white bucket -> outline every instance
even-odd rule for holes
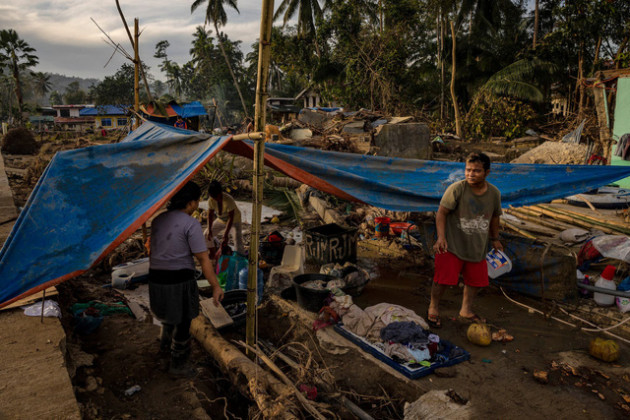
[[[486,256],[486,260],[488,268],[488,276],[493,279],[511,271],[512,267],[511,261],[504,252],[497,250],[493,248]]]
[[[137,279],[140,277],[146,277],[149,273],[149,258],[147,257],[115,266],[112,269],[112,274],[111,283],[113,287],[121,289],[127,288],[133,278]]]

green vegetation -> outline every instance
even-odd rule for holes
[[[588,89],[579,80],[592,76],[599,70],[629,67],[630,63],[630,3],[626,0],[494,0],[278,0],[275,6],[269,92],[271,96],[294,97],[306,87],[318,90],[325,105],[342,105],[348,109],[366,108],[391,114],[423,114],[439,130],[454,127],[455,107],[452,98],[456,99],[466,138],[484,139],[490,136],[515,137],[531,119],[541,120],[548,113],[552,94],[570,99],[570,111],[580,115],[589,105]],[[199,100],[211,107],[216,100],[218,118],[224,125],[239,122],[253,110],[257,66],[258,44],[252,45],[252,51],[245,56],[240,42],[232,40],[221,30],[227,23],[227,9],[239,10],[236,0],[192,0],[191,13],[201,9],[200,25],[191,36],[190,57],[186,63],[176,63],[168,56],[169,40],[161,40],[155,47],[154,56],[160,60],[157,71],[161,73],[165,83],[149,78],[151,89],[159,100]],[[0,99],[19,96],[16,81],[24,72],[24,87],[33,98],[48,95],[55,102],[80,99],[81,90],[51,91],[42,74],[31,76],[28,69],[38,62],[28,44],[13,44],[3,38],[0,47]],[[99,103],[131,103],[131,68],[125,65],[83,94],[83,100]],[[11,72],[10,48],[25,48],[19,73]],[[457,64],[452,78],[453,60]]]

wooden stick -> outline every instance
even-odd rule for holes
[[[501,226],[508,227],[508,228],[513,230],[523,236],[532,239],[537,240],[538,238],[527,232],[502,219],[500,221]]]
[[[577,197],[578,197],[587,204],[590,209],[596,213],[601,215],[601,211],[600,213],[594,206],[584,195],[580,194],[578,194]]]
[[[571,216],[562,214],[546,209],[534,206],[527,208],[537,210],[543,214],[552,218],[561,220],[566,221],[577,226],[589,229],[597,228],[601,230],[605,233],[613,234],[615,232],[613,230],[605,227],[596,226],[591,223],[579,220],[579,219]]]
[[[562,226],[559,230],[559,224],[545,220],[539,217],[530,216],[530,215],[523,213],[522,214],[515,210],[517,209],[505,209],[506,213],[513,215],[518,218],[527,221],[555,230],[559,232],[562,230]]]
[[[254,348],[239,340],[236,343],[257,355],[284,383],[293,389],[294,393],[305,409],[311,413],[315,417],[320,420],[326,420],[325,418],[311,403],[295,386],[293,382],[288,378],[272,360],[267,357],[265,353],[258,348]]]
[[[571,218],[584,225],[596,228],[605,232],[613,234],[619,232],[626,234],[630,234],[630,228],[606,222],[599,219],[568,210],[555,208],[550,206],[541,205],[539,206],[533,206],[534,208],[538,207],[546,211],[554,213],[563,217]]]
[[[41,315],[40,322],[43,323],[44,313],[44,307],[46,294],[46,290],[44,288],[43,293],[42,302]]]
[[[617,227],[626,230],[630,230],[630,225],[626,223],[615,221],[605,220],[590,216],[586,214],[574,211],[564,208],[560,208],[548,205],[541,204],[540,207],[553,211],[562,212],[582,218],[597,223],[604,223],[609,226],[613,227]]]
[[[537,211],[527,208],[510,208],[510,212],[517,212],[516,216],[519,217],[522,215],[530,216],[538,220],[539,219],[552,226],[555,223],[557,227],[564,229],[572,229],[577,226],[567,223],[554,219],[553,218],[554,222],[542,219],[545,215],[539,211]]]

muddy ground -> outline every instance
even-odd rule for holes
[[[473,417],[502,418],[550,417],[565,418],[627,418],[630,392],[630,349],[623,345],[619,361],[613,364],[597,361],[587,354],[588,343],[595,335],[577,331],[516,306],[508,301],[499,290],[491,286],[482,292],[476,304],[477,311],[497,327],[505,328],[516,338],[510,343],[493,343],[487,347],[475,346],[466,340],[467,325],[455,320],[462,294],[459,286],[447,292],[442,308],[443,328],[434,332],[471,352],[471,360],[416,380],[408,380],[375,362],[372,357],[355,348],[342,355],[329,354],[319,346],[303,310],[289,311],[272,303],[263,304],[259,313],[258,338],[277,347],[302,349],[301,354],[290,353],[302,366],[311,366],[311,372],[299,374],[280,364],[295,381],[318,386],[313,377],[324,378],[328,385],[319,387],[318,400],[333,404],[343,395],[377,419],[403,418],[405,402],[412,402],[430,390],[452,390],[466,401]],[[167,374],[168,361],[158,356],[158,326],[140,322],[128,315],[118,314],[105,317],[100,327],[91,334],[79,334],[73,330],[74,322],[68,310],[73,303],[94,300],[110,303],[121,301],[123,297],[114,290],[102,286],[110,281],[106,273],[93,273],[59,285],[59,301],[64,311],[63,323],[68,337],[70,359],[86,357],[82,352],[94,357],[91,366],[77,367],[72,380],[85,419],[112,419],[135,418],[165,419],[186,417],[199,418],[256,418],[260,415],[255,404],[237,392],[209,355],[196,342],[192,358],[200,374],[192,379],[174,379]],[[374,270],[378,275],[355,301],[361,308],[383,302],[395,303],[412,309],[422,315],[427,311],[432,269],[430,263],[419,266],[406,261],[383,258]],[[244,340],[244,330],[241,326],[223,333],[230,340]],[[549,383],[539,383],[532,375],[537,370],[549,371]],[[137,384],[143,389],[131,396],[125,396],[123,391]],[[337,418],[355,418],[342,409],[337,409]],[[536,306],[538,302],[514,295],[517,300]],[[69,369],[72,374],[76,363],[69,362]]]

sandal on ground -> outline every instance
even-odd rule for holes
[[[439,315],[427,313],[427,318],[426,320],[430,327],[434,329],[438,329],[442,327],[441,322],[441,318]]]
[[[477,314],[473,314],[473,315],[469,317],[465,317],[460,315],[458,315],[457,319],[462,322],[471,324],[472,323],[478,323],[485,324],[487,320],[483,318],[478,316]]]

